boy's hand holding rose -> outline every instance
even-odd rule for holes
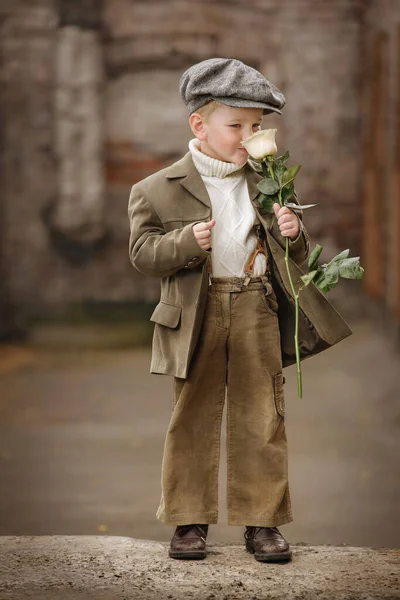
[[[273,207],[277,221],[279,226],[280,232],[282,236],[286,236],[293,240],[298,236],[300,228],[299,227],[299,222],[298,218],[295,213],[288,208],[284,206],[280,207],[279,203],[274,203]]]

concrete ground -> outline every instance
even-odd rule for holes
[[[369,548],[293,545],[293,561],[279,564],[260,564],[238,544],[210,544],[207,559],[200,561],[179,561],[167,558],[167,543],[108,536],[46,537],[0,538],[0,599],[5,600],[208,600],[270,600],[274,599],[299,600],[392,600],[400,598],[400,584],[399,551],[394,549],[373,550]]]
[[[155,514],[159,502],[161,463],[165,434],[171,410],[172,377],[149,374],[150,350],[100,351],[50,351],[27,346],[23,348],[2,348],[0,355],[0,535],[91,535],[99,533],[160,541],[168,541],[174,529],[157,521]],[[354,334],[334,347],[303,363],[303,399],[297,397],[294,367],[285,370],[286,418],[289,448],[289,471],[294,521],[282,527],[282,531],[291,543],[334,544],[395,548],[400,546],[400,435],[400,364],[399,355],[391,351],[387,339],[366,320],[351,324]],[[243,528],[226,526],[225,497],[225,423],[223,427],[220,478],[220,518],[218,524],[210,527],[210,542],[243,542]]]

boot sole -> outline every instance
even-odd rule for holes
[[[171,558],[185,560],[200,560],[205,558],[206,556],[206,552],[202,551],[180,552],[176,552],[169,550],[169,557]]]
[[[273,562],[286,561],[292,558],[292,551],[290,550],[280,552],[276,553],[260,554],[256,553],[252,547],[246,544],[246,551],[249,553],[254,554],[255,559],[260,562]]]

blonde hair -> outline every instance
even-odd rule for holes
[[[204,121],[206,122],[211,115],[220,105],[220,103],[215,100],[212,100],[206,104],[198,109],[196,112],[200,114]]]

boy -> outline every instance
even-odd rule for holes
[[[301,218],[285,206],[274,205],[275,216],[265,214],[257,200],[259,176],[249,164],[247,152],[240,143],[260,128],[263,115],[281,111],[285,103],[284,95],[259,72],[235,59],[215,58],[194,65],[183,74],[180,81],[181,96],[189,111],[189,124],[195,137],[189,142],[189,152],[179,161],[133,186],[129,201],[131,263],[142,273],[161,278],[161,298],[151,317],[155,324],[150,372],[174,375],[173,410],[166,437],[162,466],[162,494],[156,517],[164,523],[177,525],[168,551],[171,558],[205,558],[208,526],[218,521],[218,476],[221,422],[226,392],[227,398],[227,498],[228,524],[245,526],[246,549],[260,561],[290,560],[292,552],[277,526],[293,521],[288,482],[283,366],[282,358],[289,351],[282,330],[291,306],[282,290],[285,237],[289,238],[290,263],[292,268],[302,264],[309,255],[309,240]],[[320,324],[312,323],[306,309],[304,318],[313,337],[303,354],[312,355],[350,334],[335,320],[333,327],[339,334],[319,337]],[[313,291],[309,307],[318,302],[319,316],[336,320]]]

